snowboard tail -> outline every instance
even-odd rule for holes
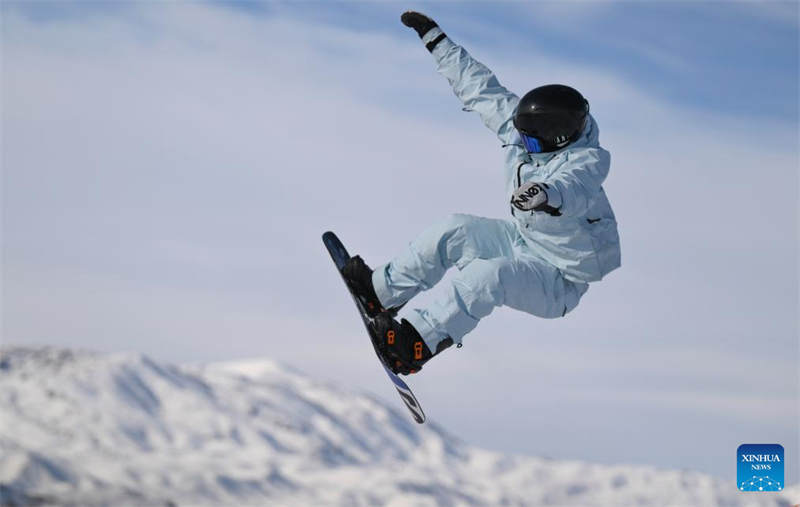
[[[371,320],[368,316],[362,301],[353,291],[343,274],[342,270],[350,256],[342,243],[333,232],[325,232],[322,238],[327,249],[355,304],[370,338],[374,351],[401,398],[411,413],[415,421],[420,424],[425,423],[426,417],[416,397],[405,382],[391,370],[379,348],[380,341],[374,335],[370,327]]]

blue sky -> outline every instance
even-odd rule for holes
[[[775,442],[797,452],[798,274],[798,5],[794,3],[439,3],[423,4],[327,2],[216,4],[3,2],[3,342],[141,351],[159,358],[183,363],[269,355],[325,379],[394,396],[363,342],[362,330],[318,237],[330,228],[373,265],[386,261],[433,220],[452,212],[507,217],[499,144],[474,116],[462,111],[415,34],[398,23],[402,10],[417,7],[435,17],[448,34],[496,72],[502,83],[518,93],[548,82],[572,83],[590,99],[604,146],[612,152],[612,170],[605,186],[620,223],[624,267],[595,286],[569,318],[546,322],[502,308],[484,321],[459,350],[444,354],[411,381],[429,415],[469,442],[500,450],[613,463],[638,462],[731,474],[733,450],[745,442]],[[386,208],[383,191],[392,191],[397,204]],[[796,465],[787,462],[787,478],[798,475]],[[436,290],[413,301],[423,307]]]
[[[587,66],[607,68],[666,99],[702,109],[740,111],[745,114],[770,116],[795,121],[799,105],[795,84],[798,78],[798,22],[800,6],[797,2],[721,2],[717,1],[677,2],[525,2],[442,2],[420,5],[386,2],[377,5],[360,2],[315,2],[274,3],[248,2],[220,2],[216,8],[236,10],[256,17],[285,16],[322,24],[400,36],[405,28],[393,23],[397,11],[412,7],[429,13],[455,28],[465,25],[472,29],[467,35],[470,42],[484,47],[516,52],[520,63],[525,62],[526,52],[546,48],[549,54]],[[43,2],[28,4],[21,10],[35,21],[45,22],[131,12],[136,4],[88,2],[66,3]]]
[[[700,108],[728,110],[735,109],[747,114],[773,116],[792,121],[797,119],[798,99],[795,85],[798,75],[798,4],[794,2],[710,2],[569,2],[565,4],[534,2],[442,2],[415,6],[442,21],[443,28],[471,28],[466,35],[470,44],[514,53],[522,66],[528,53],[546,49],[549,54],[591,67],[607,68],[667,99]],[[277,11],[321,23],[332,23],[354,29],[382,33],[400,34],[405,28],[393,23],[396,12],[410,6],[392,1],[377,6],[360,3],[324,2],[301,2],[289,8],[276,9],[264,4],[245,2],[226,6],[266,17]]]

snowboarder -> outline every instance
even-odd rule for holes
[[[401,15],[401,23],[415,30],[468,112],[474,110],[503,143],[507,194],[512,220],[491,219],[462,214],[449,215],[425,230],[390,262],[373,271],[358,255],[349,259],[343,273],[360,296],[367,301],[373,333],[382,340],[395,374],[415,373],[436,354],[457,343],[497,306],[504,305],[543,318],[563,317],[576,307],[590,285],[621,265],[616,219],[602,186],[610,167],[610,154],[599,146],[597,124],[589,113],[589,103],[573,88],[556,84],[537,87],[520,98],[502,86],[492,72],[444,34],[435,21],[420,12],[408,11]],[[453,265],[460,269],[443,296],[426,308],[413,310],[399,322],[392,316],[419,291],[431,289]]]

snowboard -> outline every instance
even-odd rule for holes
[[[424,424],[426,417],[416,397],[406,383],[390,369],[380,351],[379,346],[380,341],[376,338],[370,328],[371,320],[364,308],[364,303],[353,291],[342,272],[346,262],[350,257],[346,249],[336,235],[332,232],[325,232],[322,237],[324,243],[358,310],[371,341],[374,351],[386,373],[392,382],[398,393],[417,423]]]

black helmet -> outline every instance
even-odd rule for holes
[[[589,111],[589,105],[585,98],[575,89],[564,85],[553,84],[535,88],[524,95],[520,101],[514,119],[514,125],[517,129],[527,150],[534,153],[555,151],[565,147],[579,138],[586,124]]]

